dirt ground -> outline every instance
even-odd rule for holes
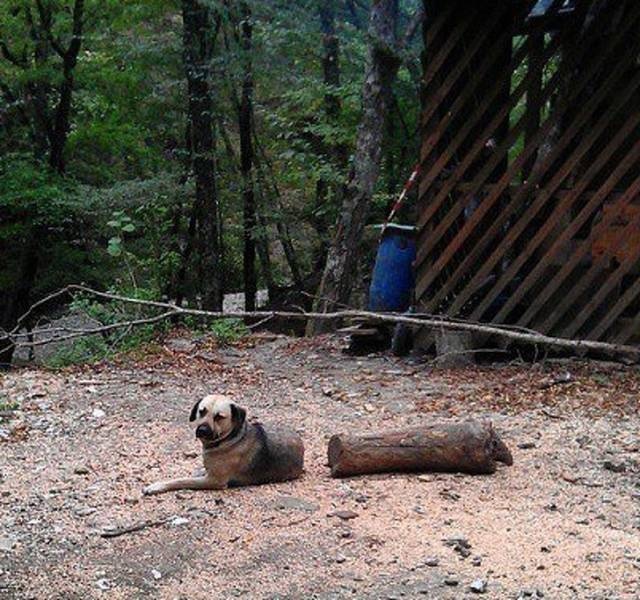
[[[356,357],[342,355],[338,338],[304,340],[263,335],[229,347],[177,338],[152,356],[59,373],[24,369],[0,376],[0,451],[0,598],[152,598],[165,599],[234,598],[540,598],[640,598],[640,448],[638,407],[640,372],[617,365],[563,361],[449,369],[383,355]],[[217,492],[179,492],[142,498],[141,487],[155,480],[189,474],[200,466],[198,445],[187,419],[192,402],[209,391],[231,394],[257,420],[289,424],[301,433],[306,443],[306,473],[297,482]],[[515,455],[513,467],[500,467],[496,475],[475,477],[452,474],[400,474],[333,480],[326,466],[326,444],[332,432],[387,429],[470,417],[489,418]],[[102,537],[120,528],[141,528],[116,537]]]

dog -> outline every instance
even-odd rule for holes
[[[144,495],[153,495],[175,490],[221,490],[229,487],[253,485],[286,481],[298,478],[303,472],[304,446],[299,434],[288,429],[265,426],[257,422],[248,424],[245,410],[223,395],[209,395],[196,402],[191,411],[189,419],[195,426],[195,436],[202,442],[204,471],[202,476],[162,481],[150,485],[143,490]]]

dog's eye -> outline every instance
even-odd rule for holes
[[[207,413],[207,409],[205,408],[201,408],[199,411],[199,413],[200,417],[204,417]]]
[[[220,421],[224,419],[225,417],[223,414],[219,413],[217,413],[214,417],[214,421]]]

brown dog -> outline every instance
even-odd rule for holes
[[[196,425],[195,435],[203,444],[203,460],[205,472],[203,476],[157,482],[145,488],[143,494],[150,495],[181,489],[224,489],[230,486],[243,486],[291,480],[301,476],[303,468],[304,446],[298,434],[290,430],[270,427],[266,428],[261,423],[247,423],[245,410],[223,395],[210,395],[195,403],[191,411],[190,420]]]

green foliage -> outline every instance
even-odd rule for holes
[[[10,399],[6,396],[0,393],[0,411],[4,412],[7,411],[13,411],[19,408],[20,404],[15,400]]]
[[[0,55],[0,284],[0,307],[19,282],[22,251],[30,237],[39,240],[39,270],[30,299],[37,299],[69,283],[84,282],[97,287],[155,299],[174,297],[183,261],[185,276],[180,288],[191,306],[199,304],[195,250],[188,261],[183,260],[195,198],[194,182],[188,169],[187,97],[183,63],[181,3],[176,0],[133,2],[87,0],[82,46],[73,75],[74,84],[68,137],[65,149],[65,177],[52,172],[38,143],[33,117],[39,109],[32,90],[41,90],[49,110],[55,106],[63,80],[62,59],[43,35],[38,46],[24,15],[38,15],[36,0],[9,0],[0,3],[0,38],[24,64],[17,65]],[[265,227],[258,226],[253,235],[269,244],[276,284],[289,284],[289,274],[277,236],[277,224],[288,224],[302,268],[309,272],[318,243],[317,221],[330,225],[339,213],[338,186],[347,179],[361,112],[361,94],[368,46],[366,5],[357,4],[353,13],[336,1],[336,31],[340,44],[340,86],[328,87],[323,81],[319,0],[251,4],[254,48],[248,57],[234,33],[234,3],[206,0],[221,18],[210,74],[217,139],[217,183],[223,219],[224,272],[228,292],[242,289],[243,191],[239,172],[238,97],[247,58],[253,63],[256,152],[261,168],[254,176],[257,202]],[[418,126],[419,41],[415,41],[400,72],[394,93],[397,102],[385,142],[383,171],[375,196],[372,220],[379,220],[414,164]],[[62,364],[105,355],[154,336],[160,327],[137,329],[116,343],[117,334],[77,343],[55,360]],[[52,8],[52,34],[63,46],[71,43],[71,2],[43,2]],[[107,304],[77,306],[103,323],[113,323],[140,313]],[[221,339],[232,339],[243,331],[240,324],[221,321],[214,326]],[[340,105],[339,115],[327,116],[325,95],[336,95]],[[323,202],[316,201],[318,180],[333,184]],[[402,26],[416,7],[418,0],[402,2]]]
[[[66,344],[57,350],[49,357],[45,359],[44,365],[49,368],[55,370],[79,364],[91,364],[99,361],[107,357],[110,353],[107,343],[103,339],[97,336],[79,338],[71,344]]]
[[[213,334],[220,343],[225,344],[230,344],[237,341],[248,334],[249,330],[241,319],[221,319],[219,320],[213,321],[209,327],[209,331]]]

